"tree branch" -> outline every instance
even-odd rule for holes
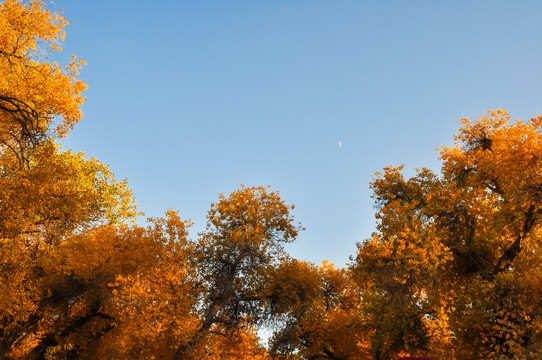
[[[535,207],[533,203],[527,211],[525,215],[525,219],[522,230],[517,236],[515,241],[511,245],[503,254],[499,259],[493,270],[491,274],[491,278],[493,278],[498,274],[506,269],[519,254],[521,250],[522,246],[522,242],[534,226],[535,222]]]

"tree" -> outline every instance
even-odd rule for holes
[[[539,357],[542,349],[542,302],[534,299],[542,299],[540,238],[542,213],[542,117],[536,117],[527,122],[509,123],[509,115],[503,110],[497,110],[475,120],[461,119],[462,125],[454,146],[441,148],[442,172],[440,177],[427,169],[422,169],[407,181],[401,173],[402,168],[389,167],[371,183],[377,205],[378,232],[358,247],[356,261],[350,269],[361,284],[371,284],[364,299],[369,322],[375,331],[373,338],[373,351],[376,359],[386,359],[398,352],[426,352],[458,359],[472,359],[474,353],[485,359],[533,359]]]
[[[49,135],[51,125],[55,125],[56,136],[65,136],[68,130],[83,117],[80,108],[85,99],[82,95],[87,86],[76,78],[79,68],[85,63],[73,56],[70,64],[64,67],[49,61],[49,52],[54,51],[62,51],[60,41],[64,39],[65,34],[63,28],[68,25],[67,21],[57,13],[47,11],[43,2],[38,0],[25,4],[18,0],[4,0],[0,6],[0,69],[0,145],[9,149],[16,155],[21,166],[25,162],[27,149],[39,143]]]
[[[164,219],[151,219],[151,225],[145,230],[136,228],[130,232],[131,243],[124,253],[123,260],[139,264],[131,272],[113,270],[114,278],[107,283],[108,288],[112,291],[111,300],[107,305],[108,312],[115,320],[115,327],[100,341],[92,358],[115,359],[169,359],[173,358],[178,343],[188,342],[200,322],[196,312],[199,289],[196,269],[190,257],[193,253],[193,242],[188,239],[188,228],[192,223],[180,219],[177,213],[169,210]]]
[[[1,353],[9,359],[69,359],[82,358],[103,359],[148,358],[152,356],[173,355],[172,345],[168,341],[190,331],[190,321],[197,322],[192,315],[190,287],[190,270],[187,266],[187,227],[190,223],[181,221],[177,214],[170,211],[164,219],[153,219],[147,229],[137,226],[115,225],[102,226],[69,237],[57,246],[40,248],[33,259],[34,267],[39,268],[40,273],[29,271],[26,280],[9,289],[18,291],[20,297],[16,298],[22,309],[2,309],[2,341],[5,347]],[[20,295],[28,287],[27,281],[33,285],[31,294]],[[22,256],[17,265],[24,265],[25,253],[19,252]]]
[[[95,244],[97,229],[114,225],[121,227],[135,218],[136,210],[132,194],[125,181],[117,181],[107,166],[94,159],[85,159],[84,154],[61,150],[55,142],[55,137],[62,137],[83,116],[80,110],[86,85],[75,77],[82,62],[73,57],[71,63],[64,67],[48,61],[50,52],[61,51],[60,42],[64,36],[63,28],[68,24],[60,15],[47,11],[42,1],[31,1],[27,4],[17,0],[5,0],[0,5],[0,258],[0,289],[3,295],[0,301],[0,358],[42,358],[59,343],[71,347],[64,339],[96,319],[107,320],[100,307],[101,301],[94,301],[97,289],[102,289],[104,284],[75,275],[79,269],[66,267],[64,259],[68,258],[73,266],[78,265],[81,270],[85,265],[76,251],[67,256],[75,239],[86,238],[85,246]],[[81,315],[72,313],[81,303],[89,306],[88,313]]]
[[[246,326],[255,324],[265,317],[264,306],[267,299],[265,293],[267,271],[286,256],[282,245],[294,240],[301,228],[293,223],[293,218],[288,211],[294,207],[285,204],[277,192],[269,192],[263,187],[242,187],[226,197],[221,194],[218,203],[212,204],[207,217],[207,227],[196,244],[193,259],[197,268],[201,291],[198,297],[198,311],[200,323],[190,340],[179,345],[174,359],[185,359],[200,346],[209,335],[218,333],[226,335],[227,331],[237,330]]]
[[[339,269],[329,262],[324,262],[321,267],[302,261],[292,259],[278,265],[270,275],[269,294],[270,292],[269,312],[272,317],[272,323],[276,329],[270,343],[271,354],[277,358],[295,355],[300,359],[334,359],[370,359],[367,334],[360,312],[361,293],[355,285],[346,269]]]
[[[21,168],[18,159],[11,150],[0,151],[0,258],[0,290],[3,295],[0,301],[0,359],[8,353],[15,354],[22,344],[30,346],[24,339],[32,335],[32,330],[43,318],[44,313],[53,312],[52,307],[63,306],[82,294],[64,290],[68,288],[78,289],[70,272],[63,273],[53,269],[58,254],[66,251],[66,246],[74,237],[100,226],[126,223],[135,217],[136,210],[131,193],[125,181],[117,182],[107,167],[94,159],[86,159],[80,154],[60,150],[52,141],[43,141],[27,151],[27,165]],[[34,343],[37,347],[41,343],[35,339]],[[75,257],[79,263],[81,257]]]

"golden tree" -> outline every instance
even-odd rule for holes
[[[427,169],[421,169],[416,176],[405,180],[399,168],[389,167],[373,181],[374,197],[378,206],[378,232],[359,247],[356,262],[352,267],[355,276],[363,284],[371,284],[364,298],[366,311],[374,328],[373,351],[377,359],[386,359],[402,351],[413,353],[428,352],[444,357],[463,359],[478,357],[486,359],[536,359],[542,349],[541,293],[542,289],[540,241],[542,210],[542,117],[536,117],[527,122],[518,121],[511,123],[505,110],[498,110],[472,121],[464,119],[454,147],[441,148],[442,172],[440,177]]]
[[[368,338],[360,310],[361,292],[353,282],[347,269],[338,269],[332,264],[326,261],[320,266],[302,261],[291,259],[280,264],[270,273],[269,288],[270,299],[269,308],[271,323],[276,329],[271,341],[271,354],[276,357],[295,356],[301,359],[360,359],[370,359]]]
[[[68,25],[67,21],[57,13],[47,11],[43,2],[38,0],[25,4],[18,0],[4,0],[0,6],[0,144],[12,150],[22,166],[26,157],[26,150],[43,140],[50,132],[51,125],[55,126],[54,132],[61,137],[76,123],[83,117],[80,108],[84,100],[82,93],[87,87],[82,81],[76,78],[79,68],[84,62],[72,55],[72,61],[65,67],[49,62],[50,51],[62,51],[60,41],[64,39],[65,34],[63,28]]]
[[[301,228],[293,223],[293,218],[289,211],[293,207],[285,204],[277,192],[269,191],[263,187],[242,187],[227,197],[221,194],[218,202],[211,205],[207,218],[207,227],[195,245],[194,259],[198,272],[198,280],[201,285],[201,290],[198,296],[200,321],[196,330],[189,341],[180,344],[175,355],[175,359],[189,358],[206,340],[210,335],[218,333],[228,337],[228,331],[235,331],[257,323],[265,317],[266,287],[267,272],[286,256],[282,246],[294,240]]]
[[[61,337],[67,336],[86,323],[86,315],[76,319],[71,312],[93,285],[84,283],[76,274],[77,270],[65,270],[61,262],[74,239],[84,236],[93,244],[92,229],[102,226],[125,223],[135,218],[136,211],[131,192],[124,181],[116,181],[107,166],[94,159],[86,159],[83,154],[60,150],[53,137],[62,137],[82,116],[80,107],[84,99],[82,93],[87,86],[75,77],[82,62],[75,59],[65,67],[48,61],[50,51],[59,51],[67,22],[57,13],[49,12],[41,1],[32,1],[26,4],[16,0],[5,0],[0,5],[0,257],[0,290],[4,294],[0,300],[0,358],[42,358],[49,349],[62,342]],[[82,267],[81,258],[75,253],[70,255]],[[101,310],[93,306],[91,314],[101,314]]]
[[[148,228],[133,226],[101,226],[67,238],[57,246],[39,248],[33,259],[33,271],[28,270],[26,278],[8,289],[19,292],[18,307],[2,308],[3,321],[2,340],[5,346],[2,353],[13,359],[71,358],[86,357],[97,359],[127,358],[135,348],[144,344],[152,344],[147,350],[159,355],[161,343],[154,345],[156,329],[167,328],[168,321],[185,320],[181,327],[177,322],[175,329],[181,331],[189,326],[190,308],[183,305],[180,301],[190,277],[186,276],[185,260],[186,250],[186,223],[181,221],[175,213],[170,212],[165,219],[154,219]],[[159,287],[163,282],[172,286],[171,291],[179,290],[174,302],[168,302],[172,294],[159,289],[164,302],[149,304],[145,295]],[[26,253],[19,251],[18,266],[29,263]],[[140,278],[151,277],[157,281],[153,284],[141,283]],[[157,270],[167,266],[167,270],[156,274]],[[17,276],[21,276],[22,271],[17,271]],[[28,282],[34,286],[30,290]]]

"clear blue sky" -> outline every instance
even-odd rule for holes
[[[48,7],[63,10],[69,22],[63,57],[76,53],[88,62],[80,77],[89,84],[83,120],[64,142],[65,147],[82,150],[110,165],[117,178],[127,178],[134,191],[139,208],[149,216],[160,216],[169,208],[179,209],[182,217],[194,220],[193,237],[204,228],[206,211],[219,194],[233,191],[241,185],[271,185],[289,203],[295,204],[294,216],[307,228],[289,249],[292,256],[317,262],[328,259],[342,266],[356,250],[355,244],[367,238],[375,230],[374,209],[369,187],[373,174],[385,166],[405,164],[410,175],[415,167],[440,168],[436,146],[451,144],[460,117],[475,117],[491,108],[506,108],[514,118],[527,119],[542,111],[542,1],[118,1],[83,1],[57,0]]]

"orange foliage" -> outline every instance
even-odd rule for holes
[[[266,317],[265,306],[267,299],[265,279],[272,266],[281,261],[286,255],[283,249],[283,244],[293,241],[301,227],[293,225],[293,218],[288,211],[293,207],[285,204],[277,192],[269,191],[263,187],[246,187],[242,186],[227,197],[221,194],[218,203],[212,204],[207,217],[208,221],[206,229],[196,243],[193,258],[196,264],[200,286],[200,292],[197,296],[201,302],[198,311],[200,315],[200,326],[189,341],[179,346],[174,359],[192,358],[194,353],[215,333],[223,334],[255,325]]]
[[[534,359],[540,356],[542,340],[541,302],[531,300],[542,298],[540,239],[542,232],[542,117],[536,117],[527,122],[509,123],[509,115],[503,110],[498,110],[472,121],[464,119],[454,147],[441,148],[442,172],[440,177],[427,169],[422,169],[412,178],[404,179],[399,168],[389,167],[373,181],[374,197],[378,205],[378,231],[371,239],[359,245],[357,258],[352,270],[361,285],[372,284],[364,296],[364,309],[374,330],[373,349],[376,359],[387,359],[399,352],[419,353],[454,359],[471,359],[474,353],[485,359]]]
[[[499,109],[473,121],[464,118],[454,146],[441,148],[442,174],[423,169],[410,179],[403,178],[402,167],[388,167],[372,182],[378,222],[377,232],[359,246],[355,263],[348,269],[339,269],[326,262],[320,266],[289,258],[283,247],[302,231],[278,193],[262,187],[242,187],[226,197],[222,194],[208,212],[206,229],[194,240],[188,238],[189,221],[182,221],[176,212],[169,210],[164,218],[152,219],[146,228],[132,224],[138,211],[126,181],[117,181],[107,166],[92,158],[60,149],[53,138],[62,136],[82,118],[85,84],[76,78],[83,62],[74,58],[66,67],[48,61],[48,54],[60,50],[67,21],[57,13],[47,11],[43,1],[4,0],[0,6],[0,294],[0,359],[271,359],[365,359],[386,360],[405,355],[421,355],[460,360],[473,358],[533,360],[542,357],[542,262],[540,244],[542,220],[542,117],[510,123],[508,113]],[[263,326],[273,333],[268,351],[261,343],[256,330]]]
[[[48,133],[50,126],[56,121],[55,133],[59,136],[65,136],[68,130],[83,117],[80,108],[85,98],[81,95],[87,86],[76,78],[79,68],[85,63],[73,56],[69,65],[63,67],[55,63],[47,62],[50,51],[61,51],[60,41],[64,39],[65,34],[63,30],[68,24],[66,20],[58,14],[47,11],[43,2],[38,0],[25,4],[18,0],[4,0],[0,6],[0,143],[16,152],[23,162],[25,149],[44,138]]]
[[[278,266],[270,276],[270,314],[278,319],[278,331],[273,335],[271,349],[274,354],[288,355],[294,354],[304,359],[370,359],[367,334],[364,328],[359,308],[361,295],[350,278],[347,270],[335,268],[332,264],[325,262],[320,266],[297,260],[290,260]]]

